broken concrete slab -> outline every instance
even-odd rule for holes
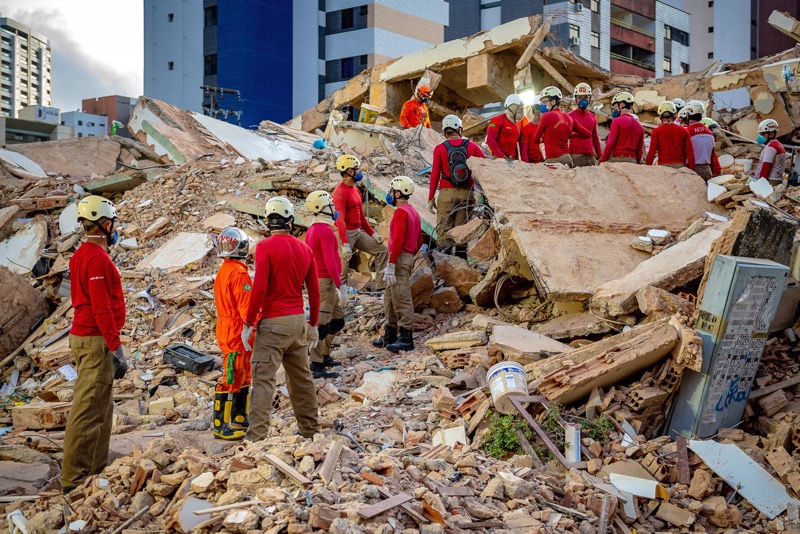
[[[0,149],[0,159],[4,168],[10,173],[18,178],[33,180],[41,179],[46,177],[45,171],[39,164],[22,154],[22,152],[3,149]]]
[[[545,322],[537,324],[531,327],[532,331],[556,340],[563,339],[569,339],[586,337],[592,335],[607,333],[611,330],[611,323],[601,320],[590,312],[581,312],[562,315]]]
[[[144,172],[136,171],[130,171],[125,173],[99,178],[86,184],[83,188],[96,194],[106,194],[123,193],[139,186],[146,182],[146,177]]]
[[[414,309],[418,311],[422,309],[431,302],[431,298],[434,286],[433,272],[429,267],[424,266],[417,269],[412,275],[410,282]]]
[[[774,28],[800,42],[800,23],[793,17],[789,13],[776,10],[774,10],[770,15],[767,21],[768,24]]]
[[[435,265],[437,275],[449,286],[454,287],[460,296],[464,297],[469,296],[470,290],[480,281],[481,276],[477,271],[473,269],[465,259],[447,254],[444,254],[434,250],[432,254],[433,261]]]
[[[172,272],[177,271],[193,263],[201,261],[213,247],[207,234],[186,232],[181,232],[139,262],[135,269],[139,271],[149,269],[162,269]]]
[[[452,332],[436,337],[430,339],[425,342],[425,346],[430,350],[437,351],[478,346],[487,344],[488,340],[488,334],[484,331],[461,331],[459,332]]]
[[[647,286],[637,291],[636,298],[638,305],[640,311],[651,318],[658,318],[672,315],[676,313],[686,316],[690,316],[694,311],[694,304],[685,299],[659,288],[652,286]]]
[[[488,346],[488,354],[500,361],[514,361],[523,365],[527,365],[533,362],[553,355],[572,351],[571,347],[541,334],[514,326],[496,325],[489,339]]]
[[[395,385],[405,377],[402,372],[387,369],[378,372],[370,371],[365,373],[362,380],[362,384],[351,392],[351,397],[355,400],[361,402],[367,399],[375,401],[387,397],[392,391]]]
[[[117,167],[117,162],[120,152],[120,145],[106,137],[89,137],[66,139],[41,143],[27,143],[14,145],[13,150],[36,162],[47,172],[75,176],[108,175],[113,173]]]
[[[452,287],[443,287],[434,291],[431,295],[431,306],[439,313],[454,313],[460,310],[464,306],[457,290]]]
[[[6,267],[17,274],[26,274],[30,272],[38,260],[47,241],[48,232],[46,223],[40,220],[30,223],[7,239],[0,243],[0,266]]]
[[[532,168],[522,163],[510,165],[503,160],[478,160],[470,162],[471,169],[483,187],[487,200],[501,220],[506,220],[512,228],[511,239],[515,242],[529,264],[540,296],[553,301],[586,300],[603,284],[627,274],[649,257],[629,246],[632,239],[655,227],[677,234],[687,227],[687,222],[707,211],[718,213],[720,208],[705,201],[705,182],[688,169],[659,168],[620,163],[607,163],[598,167],[569,169]],[[504,180],[493,179],[499,175],[506,176]],[[526,190],[526,195],[519,195],[519,190]]]
[[[469,242],[468,247],[468,256],[480,262],[495,258],[498,254],[499,248],[497,233],[494,227],[490,227],[481,237]]]
[[[46,315],[47,305],[43,294],[32,287],[24,277],[11,271],[5,267],[0,267],[0,287],[4,288],[0,296],[0,325],[2,325],[2,336],[0,336],[0,359],[13,352],[28,336],[37,322]]]
[[[715,241],[722,233],[727,226],[723,223],[706,229],[687,240],[676,244],[636,266],[632,271],[618,279],[602,284],[591,299],[590,306],[598,313],[613,317],[632,313],[639,307],[635,296],[640,289],[649,285],[669,291],[701,277],[706,257]]]
[[[453,228],[448,231],[446,237],[456,245],[466,245],[471,241],[481,238],[488,229],[488,222],[479,218],[473,218],[465,224]]]
[[[60,234],[63,236],[73,233],[79,228],[79,224],[77,220],[77,202],[73,202],[63,209],[58,219]]]
[[[14,406],[11,411],[13,426],[18,430],[24,429],[35,430],[63,428],[66,426],[67,420],[71,407],[72,402],[45,402],[36,400],[28,404]]]
[[[203,228],[221,231],[228,227],[236,225],[236,218],[227,213],[219,212],[204,219],[202,223]]]
[[[0,209],[0,240],[6,238],[12,230],[12,223],[17,217],[20,211],[19,205],[12,205]]]

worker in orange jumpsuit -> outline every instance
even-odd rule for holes
[[[218,439],[233,440],[242,440],[248,427],[249,395],[251,380],[251,350],[246,350],[241,337],[243,326],[250,300],[252,281],[244,261],[248,255],[250,240],[246,233],[239,228],[229,227],[222,231],[217,239],[217,256],[225,259],[214,282],[214,294],[217,313],[216,337],[223,356],[223,373],[216,388],[213,413],[213,436]]]
[[[431,97],[433,92],[429,85],[421,84],[415,91],[414,96],[403,104],[399,120],[403,128],[414,128],[422,124],[427,128],[431,127],[427,103]]]

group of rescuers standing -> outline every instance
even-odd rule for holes
[[[372,255],[378,291],[383,291],[385,326],[383,334],[371,343],[395,353],[414,349],[412,330],[414,314],[410,283],[415,257],[423,248],[420,215],[408,202],[416,187],[411,177],[398,176],[392,180],[386,202],[396,207],[390,223],[388,246],[363,214],[360,161],[347,153],[335,161],[342,180],[332,192],[313,191],[304,203],[314,217],[303,241],[293,236],[294,206],[287,198],[278,196],[266,202],[265,215],[271,235],[254,246],[255,275],[252,280],[245,262],[253,244],[242,228],[228,227],[216,237],[217,256],[224,259],[213,284],[217,315],[216,338],[223,355],[223,373],[216,388],[213,405],[213,437],[229,440],[262,440],[268,436],[278,368],[283,364],[289,397],[301,436],[309,438],[319,431],[315,378],[333,378],[339,375],[330,369],[342,365],[330,356],[332,339],[345,325],[344,307],[353,291],[346,283],[349,260],[356,250]],[[644,131],[631,109],[635,100],[629,92],[620,92],[612,99],[613,119],[604,152],[598,138],[596,117],[590,109],[592,89],[583,82],[574,89],[575,110],[565,114],[560,108],[563,93],[556,87],[546,87],[539,96],[538,106],[526,107],[517,93],[505,99],[504,112],[489,121],[486,142],[493,157],[532,163],[561,163],[570,166],[592,166],[604,161],[652,164],[657,155],[659,165],[690,168],[707,180],[720,172],[714,148],[715,121],[705,117],[702,102],[664,101],[657,110],[662,123],[653,130],[648,153],[644,155]],[[100,196],[88,196],[79,201],[76,214],[87,235],[69,262],[74,319],[69,339],[79,373],[65,435],[61,483],[65,494],[106,468],[113,415],[112,381],[124,377],[128,365],[120,336],[127,315],[120,275],[107,250],[118,242],[116,209],[112,202]],[[470,157],[487,157],[478,145],[462,136],[462,120],[450,114],[441,121],[446,140],[434,149],[427,207],[437,215],[437,235],[465,222],[473,197],[474,180],[465,161]],[[769,118],[759,124],[759,144],[765,144],[755,178],[781,179],[786,153],[777,138],[778,124]],[[427,105],[433,91],[421,84],[402,110],[400,121],[405,128],[430,127]],[[465,256],[464,248],[452,247],[456,255]],[[308,301],[308,316],[302,292],[305,285]]]

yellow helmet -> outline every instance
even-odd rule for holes
[[[415,190],[415,184],[412,179],[406,176],[397,176],[391,181],[390,186],[393,190],[401,193],[405,196],[409,196],[413,194]]]
[[[84,219],[91,221],[97,221],[102,218],[115,219],[117,215],[115,207],[113,203],[102,196],[93,195],[84,198],[79,201],[77,209],[77,221]]]
[[[707,127],[712,130],[719,127],[719,125],[715,120],[710,117],[704,117],[700,122]]]
[[[540,94],[540,99],[546,97],[562,99],[562,95],[561,90],[554,86],[548,86],[543,89]]]
[[[580,83],[575,86],[573,96],[576,98],[587,96],[592,97],[592,90],[590,85],[586,83]]]
[[[268,219],[270,215],[276,215],[285,218],[289,218],[294,216],[294,206],[286,197],[280,196],[276,196],[267,201],[265,208],[265,215]]]
[[[671,101],[665,101],[660,104],[658,108],[658,117],[665,113],[669,113],[674,116],[677,112],[675,104]]]
[[[336,167],[339,172],[344,172],[350,169],[356,168],[360,166],[360,161],[354,156],[349,154],[345,154],[338,157],[336,163]]]
[[[624,91],[615,95],[612,100],[612,104],[621,103],[632,104],[634,103],[634,99],[633,95],[629,92]]]
[[[330,194],[326,191],[319,190],[311,193],[306,197],[305,204],[308,210],[315,214],[320,213],[323,208],[333,205],[333,200]]]

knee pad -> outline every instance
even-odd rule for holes
[[[327,324],[321,325],[318,326],[318,328],[319,340],[323,340],[329,335],[330,323]]]
[[[344,318],[339,318],[337,319],[332,319],[328,326],[329,328],[328,335],[334,335],[341,331],[344,328],[345,322]]]

